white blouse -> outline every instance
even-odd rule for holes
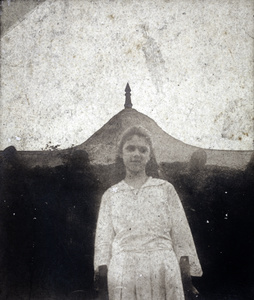
[[[166,181],[150,177],[140,189],[135,189],[127,184],[124,180],[113,186],[106,191],[102,198],[97,225],[95,245],[94,267],[97,272],[99,265],[109,265],[110,261],[113,256],[123,252],[144,252],[163,250],[173,250],[179,263],[181,256],[188,256],[190,264],[190,272],[192,276],[202,276],[202,271],[196,251],[192,235],[180,200],[172,184]]]

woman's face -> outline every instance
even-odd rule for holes
[[[127,171],[132,172],[130,173],[136,174],[145,171],[146,165],[147,163],[150,159],[150,153],[151,153],[149,145],[144,137],[140,137],[136,135],[134,135],[123,145],[122,154],[123,161]]]

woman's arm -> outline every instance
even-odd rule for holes
[[[108,300],[108,292],[107,275],[108,269],[107,265],[108,265],[111,257],[111,253],[112,243],[115,235],[113,227],[112,220],[110,202],[110,195],[109,191],[106,191],[103,196],[101,202],[97,223],[95,242],[94,264],[95,276],[95,285],[98,290],[99,294],[99,299]]]
[[[185,265],[185,274],[189,273],[192,276],[202,276],[202,269],[196,252],[196,248],[193,239],[192,235],[181,201],[172,185],[168,185],[168,193],[170,208],[169,206],[170,211],[171,229],[171,235],[173,247],[177,257],[178,261],[180,262],[181,257],[188,257],[188,265]]]
[[[114,237],[115,233],[114,232],[112,221],[110,202],[110,194],[107,190],[103,196],[101,202],[97,223],[95,241],[94,265],[95,272],[99,272],[99,266],[108,265],[111,258],[111,250]]]

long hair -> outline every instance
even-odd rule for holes
[[[125,167],[122,157],[122,153],[124,144],[134,136],[136,135],[136,136],[144,138],[148,145],[149,145],[150,151],[150,159],[147,164],[146,167],[146,174],[149,176],[156,177],[154,178],[159,178],[158,167],[153,148],[152,140],[150,132],[146,129],[141,126],[133,126],[124,131],[122,135],[121,136],[120,141],[118,144],[118,148],[115,162],[116,164],[116,171],[118,179],[119,180],[120,180],[124,179],[126,174]]]

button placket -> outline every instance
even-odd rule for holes
[[[138,194],[136,194],[134,188],[130,187],[130,197],[132,201],[131,200],[134,209],[132,213],[132,223],[136,222],[137,221],[139,217],[138,210],[139,210],[138,207],[139,207],[138,204]]]
[[[137,200],[136,198],[137,205],[137,209],[138,217],[139,221],[142,215],[142,191],[143,190],[139,189],[137,195]]]

